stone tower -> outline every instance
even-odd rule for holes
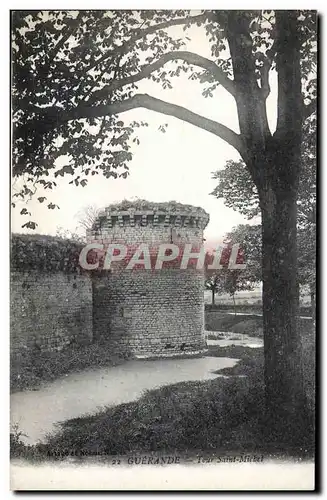
[[[204,271],[193,266],[181,270],[180,261],[157,269],[145,269],[142,265],[132,270],[126,269],[126,265],[115,263],[109,271],[95,272],[93,276],[93,303],[94,339],[106,338],[115,350],[128,353],[136,357],[168,356],[197,354],[205,350],[204,327]],[[151,250],[161,244],[175,244],[182,248],[187,244],[192,244],[192,249],[203,245],[203,231],[209,220],[209,215],[201,208],[174,202],[164,203],[153,203],[139,200],[135,202],[123,202],[117,205],[111,205],[101,212],[88,235],[88,241],[103,243],[106,249],[108,243],[124,244],[133,249],[141,244],[147,244]]]

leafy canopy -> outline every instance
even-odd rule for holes
[[[87,186],[88,175],[102,174],[106,177],[127,176],[132,155],[131,144],[140,142],[136,132],[138,127],[148,125],[142,122],[128,121],[128,115],[119,115],[133,108],[142,107],[179,118],[216,135],[236,148],[243,160],[248,159],[252,139],[247,136],[244,123],[240,121],[241,134],[237,134],[226,126],[181,107],[138,92],[138,82],[149,79],[166,89],[171,88],[174,80],[184,72],[193,80],[198,80],[203,97],[211,98],[215,96],[215,90],[219,84],[238,101],[251,88],[264,111],[265,100],[269,94],[269,73],[277,68],[276,61],[281,27],[289,22],[287,15],[269,11],[201,11],[197,13],[185,10],[165,11],[86,11],[15,11],[12,15],[12,61],[13,65],[12,92],[13,144],[12,157],[14,178],[23,178],[23,188],[13,195],[24,200],[34,195],[39,185],[48,191],[57,186],[54,178],[71,175],[73,185]],[[296,11],[297,23],[297,41],[301,50],[302,89],[306,113],[310,114],[315,97],[316,15],[314,11]],[[205,31],[210,59],[186,50],[191,28]],[[268,139],[272,136],[266,127],[264,131]],[[47,197],[38,197],[39,202],[44,203]],[[55,205],[50,203],[48,207],[54,209]]]
[[[218,180],[218,184],[214,189],[211,194],[219,199],[223,199],[226,206],[233,209],[243,215],[250,220],[259,215],[260,215],[260,207],[258,191],[244,162],[229,160],[223,169],[213,172],[213,179]],[[314,113],[304,122],[301,161],[301,169],[297,202],[298,206],[298,223],[299,229],[306,229],[313,224],[315,224],[316,214],[316,170],[317,166],[316,155],[316,113]]]
[[[314,114],[304,122],[301,164],[301,171],[298,195],[298,232],[297,236],[298,250],[298,275],[300,284],[305,285],[315,286],[316,262],[316,114]],[[218,184],[211,194],[216,197],[223,200],[225,205],[244,215],[247,219],[252,219],[260,214],[259,198],[257,189],[250,175],[243,162],[228,161],[224,169],[214,172],[213,179],[219,180]],[[245,280],[249,279],[255,281],[261,281],[261,225],[237,225],[226,237],[226,242],[231,243],[239,243],[245,250],[247,266],[241,277]]]

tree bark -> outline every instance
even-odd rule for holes
[[[312,320],[313,324],[315,324],[316,308],[316,297],[315,288],[313,284],[310,284],[310,294],[311,306]]]
[[[213,287],[212,289],[212,306],[216,305],[215,304],[215,291]]]
[[[234,311],[234,316],[236,316],[236,307],[235,298],[235,294],[232,295],[233,299]]]
[[[297,227],[296,223],[297,217],[296,190],[286,189],[285,184],[281,190],[275,185],[273,189],[270,185],[267,189],[260,192],[262,215],[263,303],[264,339],[264,354],[265,362],[264,371],[266,402],[266,415],[269,425],[269,435],[275,441],[282,442],[290,440],[294,443],[300,441],[305,433],[307,424],[306,415],[307,403],[303,385],[302,356],[302,349],[300,333],[298,326],[299,300],[299,291],[297,277]]]

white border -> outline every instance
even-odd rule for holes
[[[3,71],[0,79],[2,104],[1,109],[2,126],[1,131],[2,172],[1,181],[2,196],[0,198],[2,203],[1,218],[1,228],[4,236],[1,248],[2,278],[1,317],[2,334],[4,338],[1,346],[2,356],[2,413],[3,433],[1,443],[2,472],[5,472],[5,481],[0,484],[5,499],[8,495],[9,478],[8,441],[9,417],[7,409],[9,405],[8,382],[9,354],[9,297],[8,293],[9,275],[8,269],[9,257],[8,239],[9,231],[9,187],[9,117],[8,113],[9,107],[9,9],[68,9],[76,9],[80,8],[89,9],[167,9],[205,9],[260,9],[264,8],[295,9],[316,9],[323,15],[325,11],[325,2],[282,1],[274,2],[273,6],[267,1],[253,1],[245,5],[243,1],[224,1],[216,2],[204,0],[202,2],[186,1],[173,2],[169,0],[158,2],[145,1],[134,3],[125,0],[82,2],[72,1],[68,2],[58,1],[37,2],[33,0],[27,2],[22,0],[13,2],[3,2],[1,6],[1,14],[0,18],[1,26],[1,59]],[[321,260],[323,260],[326,241],[325,221],[327,221],[326,206],[324,193],[327,193],[327,176],[322,173],[321,178],[320,194],[322,201],[321,226],[322,232]],[[326,380],[326,372],[323,361],[327,360],[326,343],[323,338],[327,331],[322,317],[320,322],[321,330],[321,347],[323,351],[321,355],[321,366],[324,383]],[[46,477],[39,468],[39,473],[43,480],[54,478],[55,469],[48,470]],[[320,311],[321,315],[327,308],[327,298],[323,293]],[[326,278],[326,267],[323,264],[321,276],[322,293]],[[326,37],[322,37],[321,52],[326,55]],[[325,169],[323,151],[320,153],[320,166],[323,173]],[[322,477],[326,477],[327,469],[326,460],[323,460]],[[326,99],[321,111],[321,126],[323,131],[323,119],[324,115]],[[326,434],[323,433],[323,450],[326,449]],[[192,484],[189,470],[184,481],[190,478],[188,484]],[[286,464],[278,475],[284,475],[286,471]],[[321,133],[321,149],[324,144],[323,133]],[[324,423],[325,407],[320,422]],[[321,94],[326,89],[321,84]],[[152,470],[151,476],[153,479],[155,474]],[[322,78],[324,69],[323,65],[321,72]],[[39,494],[36,498],[41,498],[44,496]],[[286,495],[278,495],[280,499]],[[4,479],[4,473],[0,476]],[[182,481],[182,473],[179,477]],[[63,499],[68,495],[62,495]]]

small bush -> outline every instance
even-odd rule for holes
[[[222,340],[226,338],[226,337],[224,333],[215,332],[211,332],[207,334],[207,339],[210,340]]]
[[[21,438],[26,436],[23,432],[19,430],[18,424],[14,424],[12,427],[10,434],[10,452],[12,457],[18,457],[24,455],[26,448],[26,446]]]

